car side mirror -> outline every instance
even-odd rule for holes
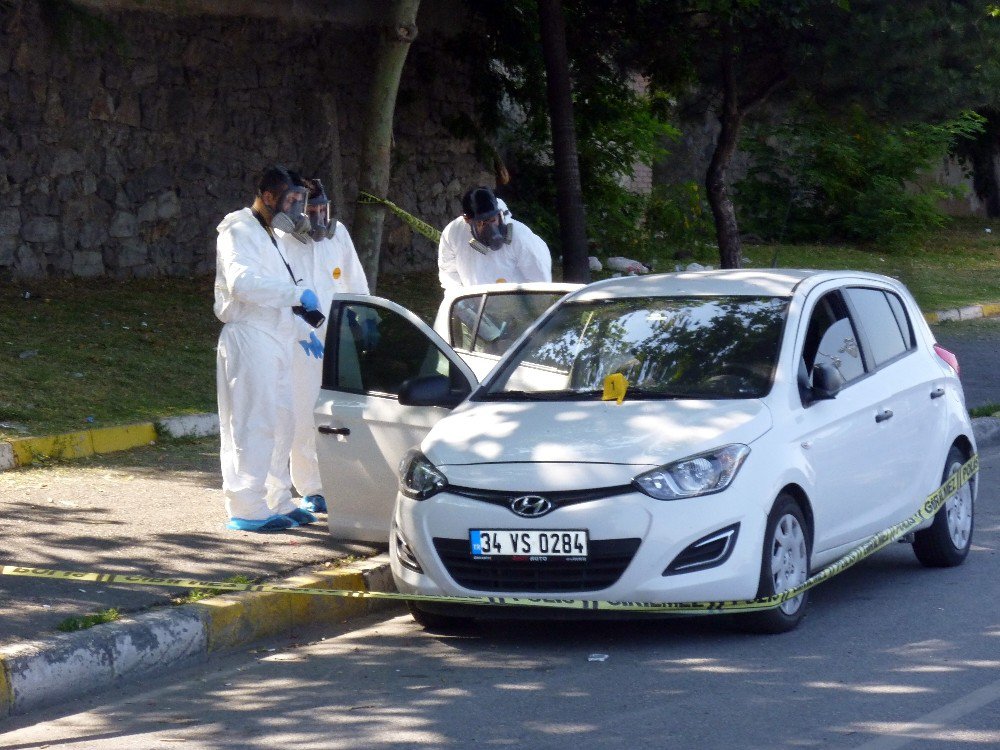
[[[845,382],[843,375],[834,367],[825,363],[818,363],[813,366],[811,391],[813,398],[817,400],[826,400],[835,398],[843,387]]]
[[[433,375],[410,378],[402,383],[397,399],[400,404],[406,406],[435,406],[449,408],[453,408],[463,401],[470,391],[468,387],[457,390],[453,388],[450,379],[443,375]]]

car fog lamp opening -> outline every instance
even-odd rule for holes
[[[399,472],[399,489],[406,496],[416,500],[424,500],[441,491],[448,485],[447,478],[418,450],[414,449],[409,451],[400,463]]]
[[[662,576],[667,576],[693,572],[716,567],[727,561],[733,552],[740,527],[738,522],[699,539],[691,544],[680,553],[663,572]]]
[[[635,486],[650,497],[661,500],[673,500],[693,497],[720,492],[730,484],[750,451],[749,447],[743,444],[731,444],[721,448],[687,457],[636,476],[633,480]]]
[[[412,549],[400,532],[394,525],[392,537],[394,542],[397,559],[402,566],[422,575],[424,571]]]

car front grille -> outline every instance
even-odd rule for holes
[[[471,557],[469,539],[436,538],[432,539],[438,554],[452,578],[461,586],[475,591],[564,592],[596,591],[613,585],[622,575],[640,545],[640,539],[634,538],[589,541],[589,555],[586,561],[572,561],[555,558],[545,562],[499,558],[479,559]]]

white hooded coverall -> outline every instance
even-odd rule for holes
[[[448,224],[442,232],[438,250],[439,281],[444,289],[480,284],[509,282],[516,283],[551,281],[551,255],[545,242],[523,223],[512,219],[507,220],[513,225],[512,244],[505,244],[498,250],[490,250],[485,255],[472,248],[469,243],[472,238],[471,228],[466,220],[460,216]]]
[[[227,215],[218,227],[214,313],[223,324],[217,349],[217,390],[220,425],[220,459],[227,513],[231,519],[263,520],[272,515],[285,514],[297,508],[289,490],[288,459],[293,430],[291,370],[296,331],[291,307],[298,304],[304,287],[295,285],[276,245],[248,207]]]
[[[302,269],[305,275],[303,284],[316,292],[323,315],[329,314],[332,297],[336,293],[368,294],[369,290],[366,277],[350,235],[344,225],[337,221],[334,237],[316,242],[310,239],[305,245],[288,234],[281,236],[281,247],[295,270]],[[295,343],[292,361],[294,418],[294,437],[290,455],[291,481],[297,491],[304,497],[311,495],[325,495],[321,482],[316,449],[316,427],[314,423],[314,410],[322,379],[322,360],[306,354],[302,346]],[[313,330],[305,321],[298,320],[296,341],[306,339]],[[326,343],[327,321],[315,333],[321,342]]]

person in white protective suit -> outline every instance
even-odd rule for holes
[[[438,250],[439,281],[444,289],[488,283],[551,281],[551,255],[545,242],[521,222],[512,219],[506,207],[488,187],[481,186],[468,190],[462,199],[463,215],[448,224],[442,232]]]
[[[281,245],[295,269],[303,269],[305,284],[316,291],[322,311],[328,311],[334,293],[369,294],[369,288],[365,274],[348,231],[336,218],[330,201],[320,180],[305,180],[309,190],[307,212],[310,222],[309,241],[303,244],[290,234],[282,236]],[[321,387],[323,346],[326,339],[326,322],[317,329],[303,331],[293,354],[292,364],[294,435],[290,456],[291,483],[303,498],[305,508],[313,512],[327,512],[327,505],[320,477],[316,448],[316,428],[314,422],[314,407]]]
[[[223,324],[217,348],[217,390],[220,425],[220,459],[229,529],[249,531],[277,531],[316,521],[316,516],[297,505],[289,490],[288,459],[293,430],[291,373],[297,314],[315,318],[320,306],[315,291],[301,284],[278,246],[274,232],[283,230],[303,237],[309,223],[305,214],[306,190],[299,179],[281,166],[264,170],[253,205],[227,215],[218,226],[214,313]]]

